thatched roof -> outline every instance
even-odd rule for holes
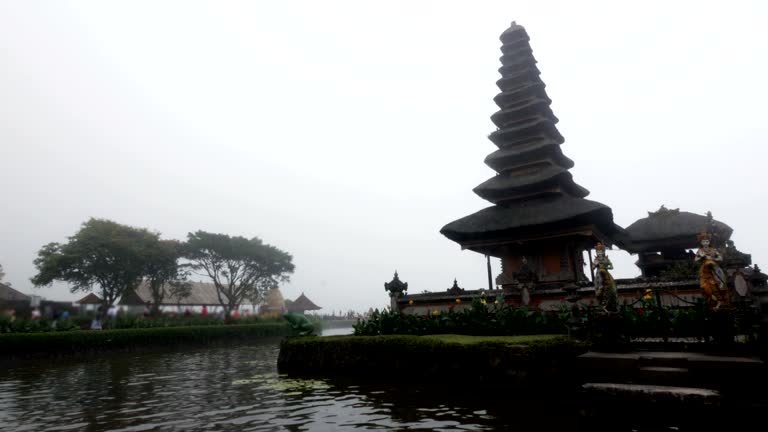
[[[542,140],[528,145],[524,145],[499,149],[488,155],[485,160],[486,165],[498,171],[502,171],[504,167],[520,160],[531,160],[539,158],[543,155],[552,159],[556,159],[555,163],[565,168],[573,168],[574,162],[563,154],[557,141],[551,140],[550,141]]]
[[[296,300],[290,303],[287,307],[289,312],[297,312],[301,313],[305,311],[312,310],[316,310],[323,309],[315,304],[310,300],[302,293]]]
[[[570,173],[567,168],[558,165],[554,158],[547,157],[546,159],[542,158],[536,163],[536,170],[506,171],[487,180],[473,189],[476,194],[483,198],[492,202],[499,202],[508,201],[517,196],[522,196],[543,190],[559,188],[575,197],[583,198],[588,195],[589,191],[574,182]]]
[[[474,189],[475,194],[497,205],[489,207],[445,225],[439,232],[466,248],[488,254],[490,244],[499,245],[536,240],[549,236],[578,234],[598,237],[602,240],[621,245],[622,229],[613,223],[613,216],[610,208],[600,203],[583,199],[589,194],[588,190],[575,183],[569,170],[574,164],[558,147],[565,141],[555,125],[559,121],[550,108],[551,101],[547,94],[529,43],[529,36],[523,27],[514,23],[501,35],[502,52],[500,72],[503,77],[496,83],[501,91],[494,99],[500,109],[490,118],[498,129],[490,134],[489,138],[499,149],[486,157],[486,163],[498,173]]]
[[[513,23],[501,36],[502,50],[500,73],[503,77],[496,83],[501,91],[494,100],[499,107],[499,111],[492,115],[491,120],[499,128],[490,134],[489,139],[500,148],[486,158],[486,163],[498,173],[474,189],[479,196],[495,204],[505,204],[534,196],[541,196],[556,192],[582,198],[588,195],[589,191],[576,184],[568,171],[573,165],[573,161],[563,155],[559,147],[565,140],[556,128],[558,120],[550,107],[551,100],[547,95],[529,43],[528,34],[522,26]]]
[[[30,296],[29,296],[18,291],[6,284],[0,283],[0,302],[22,302],[31,300]]]
[[[565,195],[557,195],[517,202],[509,206],[498,205],[489,207],[445,225],[439,232],[455,242],[473,241],[503,237],[511,237],[522,234],[531,234],[538,230],[550,230],[588,224],[594,224],[601,228],[605,234],[609,235],[622,229],[613,224],[612,210],[601,203]]]
[[[196,282],[191,282],[191,293],[189,297],[177,298],[168,295],[163,301],[161,305],[204,306],[216,306],[220,305],[217,294],[215,285],[210,283]],[[142,283],[136,290],[128,293],[122,297],[119,304],[134,305],[143,305],[152,301],[151,289],[147,283]]]
[[[625,229],[633,244],[627,249],[631,252],[658,251],[666,248],[695,248],[699,246],[697,237],[704,229],[714,235],[714,244],[721,244],[730,238],[733,231],[731,227],[719,221],[711,219],[711,215],[706,216],[674,209],[668,209],[663,206],[656,212],[649,212],[649,216],[638,220]]]
[[[89,293],[89,294],[79,300],[75,302],[81,305],[88,304],[102,304],[102,299],[95,294],[93,293]]]

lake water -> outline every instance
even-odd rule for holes
[[[502,393],[460,390],[463,376],[448,377],[440,387],[413,382],[402,384],[346,382],[299,379],[278,375],[276,368],[279,340],[269,340],[262,343],[239,346],[215,347],[173,352],[112,355],[86,361],[58,361],[45,365],[18,367],[0,372],[0,431],[301,431],[404,430],[528,430],[547,431],[580,430],[576,403],[560,401],[556,398],[532,400],[512,389]],[[634,430],[613,425],[612,430]]]

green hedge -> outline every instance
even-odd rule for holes
[[[564,372],[576,357],[586,351],[586,345],[558,335],[545,335],[510,337],[480,337],[449,335],[434,336],[388,335],[384,336],[353,336],[288,338],[282,342],[278,362],[278,369],[282,373],[344,377],[355,376],[410,380],[448,380],[457,378],[464,382],[493,383],[524,382],[553,382],[564,378]]]
[[[214,315],[203,316],[197,315],[186,316],[182,315],[171,316],[167,315],[148,318],[138,315],[122,315],[113,320],[107,319],[102,322],[102,326],[106,329],[128,329],[166,327],[240,325],[253,324],[276,323],[284,322],[283,317],[268,318],[256,316],[244,316],[237,318],[230,318],[225,321]],[[89,328],[94,317],[91,313],[85,315],[75,315],[66,320],[57,320],[55,327],[52,320],[45,318],[36,320],[24,319],[13,319],[6,315],[0,315],[0,333],[28,333],[69,331]]]
[[[132,350],[151,347],[186,344],[204,345],[226,340],[249,340],[267,337],[277,337],[291,335],[291,330],[287,323],[265,323],[248,325],[200,326],[136,329],[124,329],[93,331],[70,331],[64,332],[0,334],[0,357],[10,358],[39,357],[77,354],[97,351]]]
[[[511,306],[506,304],[487,304],[481,299],[475,299],[469,308],[456,311],[451,308],[446,312],[435,311],[422,315],[396,312],[390,310],[376,311],[367,318],[354,325],[354,334],[367,336],[380,335],[418,335],[441,334],[498,335],[566,334],[567,330],[566,323],[570,312],[565,309],[555,312],[546,312],[532,308]]]

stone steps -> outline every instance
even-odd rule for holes
[[[581,387],[590,395],[597,395],[612,398],[617,398],[621,399],[625,402],[634,400],[641,401],[651,400],[655,402],[690,402],[694,401],[699,402],[717,402],[721,397],[719,392],[715,390],[698,388],[686,387],[651,385],[616,383],[586,383]]]
[[[688,368],[661,366],[645,366],[639,367],[631,382],[638,384],[660,385],[671,386],[686,386],[695,385],[692,379]]]
[[[597,419],[609,425],[633,419],[639,422],[648,421],[652,424],[670,424],[688,423],[693,419],[706,419],[708,413],[719,410],[722,405],[722,395],[716,390],[702,388],[622,383],[589,382],[582,386],[584,404],[582,410],[584,416],[593,419]]]
[[[578,358],[576,365],[577,371],[582,382],[593,383],[611,383],[619,385],[636,385],[678,387],[744,393],[756,393],[766,380],[766,368],[762,361],[754,358],[727,356],[718,356],[687,352],[644,352],[612,353],[588,352]]]
[[[748,424],[768,410],[768,401],[762,391],[768,381],[764,364],[756,358],[706,355],[701,353],[650,351],[645,352],[611,353],[588,352],[578,358],[575,365],[575,374],[582,381],[580,411],[588,421],[592,430],[616,431],[616,425],[630,422],[634,430],[658,430],[660,425],[678,430],[743,430],[734,426],[741,420]]]

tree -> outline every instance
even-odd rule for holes
[[[214,234],[201,231],[188,234],[186,246],[186,257],[191,261],[193,269],[210,278],[215,286],[219,302],[227,313],[238,307],[246,299],[256,302],[262,299],[267,290],[278,287],[281,282],[286,282],[294,269],[291,255],[273,246],[265,244],[258,238],[247,239],[239,236],[233,237],[223,234]]]
[[[191,294],[191,285],[186,280],[188,273],[178,262],[182,255],[183,245],[178,240],[158,240],[152,243],[145,253],[146,265],[144,272],[145,282],[149,287],[152,298],[152,314],[157,315],[164,300],[169,297],[179,300]]]
[[[0,264],[0,282],[2,282],[2,281],[5,276],[5,274],[3,270],[2,264]]]
[[[103,316],[119,297],[138,286],[146,272],[148,252],[152,250],[159,240],[159,235],[146,230],[119,224],[110,220],[92,218],[83,224],[78,232],[63,244],[53,243],[43,246],[34,262],[38,272],[31,280],[36,287],[51,285],[53,281],[58,280],[70,283],[72,292],[82,291],[91,292],[94,285],[98,285],[103,303],[101,312]]]
[[[192,292],[192,283],[185,279],[178,279],[168,283],[167,290],[168,296],[177,300],[177,305],[180,309],[181,305],[181,299],[183,299],[190,296]]]

